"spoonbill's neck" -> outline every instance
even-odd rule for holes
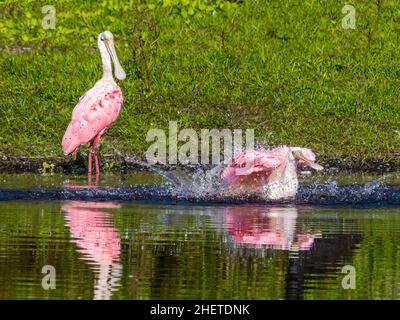
[[[111,58],[103,42],[102,41],[98,41],[98,46],[100,53],[102,61],[103,69],[103,74],[102,79],[105,80],[109,80],[113,81],[112,71]]]

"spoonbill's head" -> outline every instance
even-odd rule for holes
[[[303,169],[308,166],[309,167],[315,170],[316,170],[320,171],[324,169],[323,167],[315,162],[316,160],[316,156],[312,150],[307,148],[295,147],[293,147],[289,150],[291,150],[291,156],[293,160],[295,160],[294,159],[298,161],[298,168]]]
[[[120,80],[124,80],[126,76],[126,75],[124,71],[121,66],[116,53],[114,43],[114,38],[111,32],[107,30],[99,34],[98,39],[98,43],[100,50],[103,45],[106,49],[113,62],[114,66],[114,73],[116,78]]]

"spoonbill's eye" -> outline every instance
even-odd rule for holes
[[[104,37],[103,34],[100,38],[101,41],[104,41]]]

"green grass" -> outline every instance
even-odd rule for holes
[[[97,1],[53,1],[58,16],[56,30],[45,30],[30,21],[41,18],[41,2],[6,1],[0,4],[0,75],[0,153],[18,156],[41,156],[48,159],[62,159],[60,143],[72,111],[80,96],[101,77],[100,56],[95,48],[97,34],[107,28],[115,34],[118,55],[127,75],[127,79],[119,83],[124,93],[124,105],[119,119],[103,138],[102,151],[112,153],[115,149],[127,154],[142,156],[151,143],[144,142],[149,128],[168,128],[168,121],[177,120],[180,128],[254,128],[258,140],[273,145],[282,144],[312,147],[325,162],[338,157],[347,163],[398,162],[397,152],[400,139],[400,58],[400,7],[396,0],[353,1],[356,11],[356,29],[344,30],[341,25],[343,3],[339,1],[309,0],[244,0],[227,8],[214,6],[215,12],[193,8],[202,16],[182,15],[182,4],[173,7],[156,5],[154,9],[139,10],[134,2],[106,1],[100,6]],[[162,2],[154,0],[150,4]]]

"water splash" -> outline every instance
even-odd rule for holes
[[[168,172],[169,179],[166,183],[157,185],[145,185],[139,184],[121,188],[117,187],[101,187],[89,188],[81,186],[73,187],[64,186],[58,187],[51,186],[38,188],[33,187],[23,188],[8,188],[0,189],[0,201],[33,200],[74,200],[97,201],[123,201],[147,203],[172,204],[178,203],[185,204],[241,204],[245,203],[280,204],[322,205],[335,206],[400,206],[400,186],[386,183],[386,177],[381,177],[368,183],[360,184],[343,185],[331,178],[321,182],[300,186],[296,199],[285,201],[267,201],[254,195],[231,196],[225,193],[224,185],[221,184],[218,178],[222,168],[217,167],[210,170],[198,170],[191,175],[186,175],[182,178],[175,172]]]
[[[197,169],[190,179],[186,183],[186,190],[190,190],[191,193],[194,193],[203,197],[217,196],[221,195],[225,187],[220,178],[225,166],[224,164],[221,164],[209,170]]]
[[[179,168],[172,170],[163,170],[146,162],[137,159],[133,157],[125,157],[126,162],[145,168],[150,171],[158,174],[163,177],[174,190],[175,194],[181,197],[191,197],[195,196],[201,198],[220,195],[219,194],[223,191],[224,185],[221,181],[220,177],[226,165],[227,164],[222,163],[210,169],[198,168],[191,175]]]
[[[400,204],[400,185],[395,185],[385,184],[383,181],[395,174],[387,174],[372,181],[365,184],[359,184],[355,183],[348,185],[341,185],[330,177],[325,183],[316,183],[310,186],[304,186],[300,188],[297,196],[298,202],[302,203],[321,204],[344,205],[396,205]]]
[[[363,193],[366,194],[370,194],[381,187],[384,186],[383,181],[392,176],[394,175],[392,174],[386,174],[381,177],[374,180],[364,186]]]
[[[138,201],[146,203],[202,203],[206,204],[211,203],[235,204],[240,203],[283,203],[315,205],[341,205],[364,206],[400,205],[400,184],[388,184],[388,179],[397,173],[388,174],[366,183],[342,184],[336,180],[336,176],[316,176],[312,178],[314,183],[302,183],[303,177],[300,178],[300,186],[296,199],[285,201],[268,201],[254,194],[233,195],[226,192],[227,186],[219,179],[226,164],[221,164],[208,169],[198,167],[191,174],[179,168],[171,168],[164,170],[132,157],[124,157],[125,161],[135,166],[155,173],[164,178],[165,182],[157,185],[148,185],[138,184],[125,187],[105,187],[63,186],[51,185],[47,187],[35,187],[36,183],[26,188],[15,188],[5,187],[0,190],[0,201],[27,200],[65,200],[118,201]]]

